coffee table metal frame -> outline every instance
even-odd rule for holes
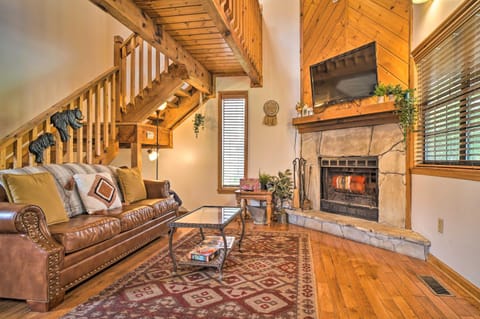
[[[168,224],[170,229],[169,234],[169,251],[173,265],[173,270],[174,276],[177,272],[178,265],[185,265],[205,267],[213,267],[218,269],[220,280],[222,277],[222,271],[227,256],[231,249],[220,248],[219,255],[210,262],[206,262],[190,260],[188,257],[177,260],[173,247],[173,237],[177,228],[198,228],[200,232],[203,241],[205,238],[203,229],[212,229],[219,230],[224,242],[224,247],[227,247],[227,242],[224,230],[238,215],[241,219],[241,233],[238,242],[239,251],[241,251],[241,244],[244,236],[245,228],[245,220],[240,207],[230,206],[202,206],[189,213],[175,219]],[[206,214],[209,213],[214,216],[214,210],[218,210],[218,215],[216,221],[214,217],[209,220]],[[224,217],[223,212],[226,208],[230,213]]]

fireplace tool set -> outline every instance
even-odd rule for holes
[[[311,204],[309,198],[308,200],[307,195],[306,188],[310,188],[311,165],[309,168],[308,184],[306,187],[306,161],[303,157],[293,159],[293,181],[294,185],[293,200],[293,207],[296,208],[306,209],[310,209]]]

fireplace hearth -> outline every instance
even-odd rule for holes
[[[319,157],[321,194],[320,195],[320,209],[323,211],[355,217],[373,221],[378,221],[379,214],[378,203],[378,157]]]

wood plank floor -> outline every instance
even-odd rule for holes
[[[286,230],[306,232],[310,233],[317,284],[319,318],[435,318],[480,318],[480,305],[429,263],[409,257],[323,233],[291,225],[274,225],[270,226],[254,225],[250,222],[246,226],[251,230]],[[24,318],[28,319],[41,318],[58,318],[76,306],[96,294],[155,254],[159,250],[169,245],[167,238],[161,238],[79,286],[69,291],[63,303],[49,313],[35,313],[28,310],[25,302],[19,301],[0,299],[0,318],[5,319]],[[418,275],[432,275],[455,296],[436,296],[419,280]],[[179,230],[178,235],[183,233],[187,230]]]

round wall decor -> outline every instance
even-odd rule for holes
[[[277,124],[277,119],[276,115],[278,114],[279,110],[279,103],[274,100],[269,100],[264,103],[263,109],[265,114],[263,124],[270,126],[273,126]]]

